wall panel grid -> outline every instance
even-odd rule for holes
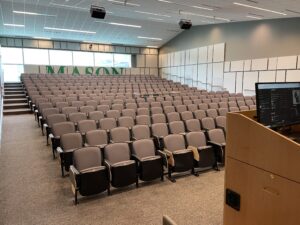
[[[224,71],[225,47],[225,43],[221,43],[208,46],[203,46],[199,48],[190,49],[182,51],[159,55],[159,61],[160,75],[164,78],[183,83],[193,87],[196,87],[200,89],[205,89],[211,91],[220,91],[224,90],[223,85],[224,75]]]

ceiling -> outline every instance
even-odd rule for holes
[[[98,1],[88,0],[16,0],[6,1],[0,0],[0,36],[29,37],[47,37],[52,39],[119,44],[138,46],[155,46],[160,47],[181,32],[178,25],[179,19],[191,19],[194,26],[216,23],[226,23],[240,21],[247,21],[261,19],[266,19],[296,17],[300,17],[300,5],[299,0],[187,0],[183,1],[177,0],[126,0],[127,4],[123,4],[125,0],[102,0]],[[90,17],[89,9],[92,4],[105,7],[107,14],[104,20],[94,19]],[[120,23],[140,26],[142,28],[118,26],[109,23]],[[273,12],[235,4],[232,2],[235,2],[265,9],[272,10]],[[151,40],[137,37],[137,36],[156,38],[160,39]],[[64,30],[52,30],[58,28]],[[10,24],[17,24],[18,26]]]

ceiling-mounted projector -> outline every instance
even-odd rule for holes
[[[91,5],[90,11],[91,17],[99,19],[104,19],[106,14],[106,11],[104,7],[100,7],[95,5]]]
[[[179,25],[181,29],[183,29],[187,30],[191,28],[192,27],[192,23],[191,20],[188,20],[182,19],[179,21]]]

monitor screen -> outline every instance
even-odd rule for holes
[[[258,121],[263,124],[270,127],[280,127],[300,123],[300,82],[289,82],[285,83],[256,83],[256,97],[257,111]]]

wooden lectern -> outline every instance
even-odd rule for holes
[[[224,213],[224,225],[300,225],[300,144],[287,137],[264,126],[255,120],[256,111],[245,111],[247,112],[227,113],[227,131],[226,150],[225,173],[225,190]],[[296,125],[291,127],[293,133],[300,135],[300,126]]]

